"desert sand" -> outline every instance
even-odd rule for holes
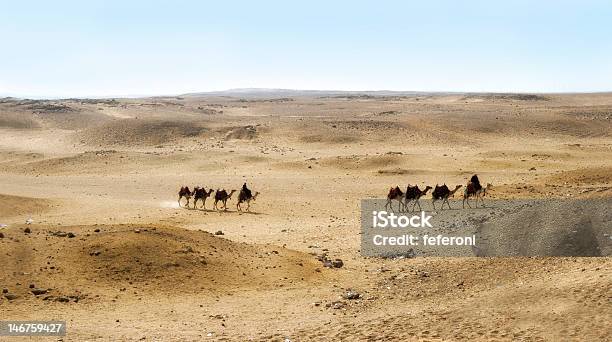
[[[612,197],[612,94],[479,94],[367,93],[244,91],[133,99],[0,100],[0,223],[1,287],[7,291],[0,298],[0,319],[66,320],[68,325],[64,341],[119,340],[244,341],[248,340],[333,341],[343,340],[446,341],[494,340],[499,341],[609,341],[612,318],[612,262],[609,244],[598,257],[531,257],[367,258],[360,256],[360,199],[385,197],[390,186],[449,184],[465,184],[473,173],[494,186],[487,199],[587,199]],[[177,205],[177,192],[182,185],[219,189],[239,189],[244,182],[260,194],[248,213],[236,211],[236,194],[228,201],[228,211],[213,211],[210,198],[203,209],[182,208]],[[344,261],[342,268],[327,268],[318,260],[322,254]],[[462,209],[457,195],[450,203],[459,215],[470,215],[480,209]],[[344,299],[349,291],[360,293],[357,299]],[[31,286],[46,293],[34,295]]]

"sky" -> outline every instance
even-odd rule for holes
[[[521,92],[579,92],[612,91],[612,1],[512,1],[365,1],[319,0],[299,1],[113,1],[0,1],[0,95],[27,97],[62,97],[167,95],[238,88],[284,88],[291,89]]]

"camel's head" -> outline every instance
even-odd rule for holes
[[[261,193],[259,192],[255,192],[252,197],[252,200],[256,200],[257,196]]]
[[[237,190],[233,189],[233,191],[232,189],[228,195],[228,198],[231,198],[232,196]]]
[[[425,193],[431,189],[433,188],[430,186],[426,186],[425,190],[424,188],[424,193]]]
[[[487,186],[483,188],[482,193],[483,196],[486,195],[487,192],[492,189],[493,185],[491,183],[487,183]]]

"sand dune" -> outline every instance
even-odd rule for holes
[[[79,133],[80,141],[89,145],[100,146],[128,145],[156,145],[165,143],[188,137],[196,137],[206,129],[195,123],[181,121],[153,120],[125,119],[112,121],[101,126],[89,128]]]
[[[123,288],[137,289],[139,293],[158,294],[171,293],[217,292],[221,293],[238,289],[262,289],[306,284],[325,280],[325,273],[315,271],[321,264],[311,256],[276,246],[254,245],[233,242],[206,232],[193,232],[168,226],[136,225],[98,225],[92,226],[45,227],[41,226],[32,227],[30,235],[22,233],[24,226],[4,229],[3,248],[11,260],[11,267],[4,267],[0,277],[4,282],[13,277],[13,272],[19,273],[18,281],[24,284],[34,283],[41,288],[51,288],[50,295],[68,294],[77,287],[82,298],[124,292]],[[27,300],[35,299],[24,286],[10,286],[13,293],[21,295]]]
[[[34,198],[19,196],[0,194],[0,219],[12,217],[23,217],[30,216],[33,214],[39,214],[47,211],[53,206],[53,201],[40,198]]]

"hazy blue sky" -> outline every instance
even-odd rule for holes
[[[543,92],[552,91],[612,91],[612,2],[608,1],[314,1],[41,1],[0,1],[0,94],[30,96],[83,96],[169,94],[243,87],[364,90],[517,91]]]

